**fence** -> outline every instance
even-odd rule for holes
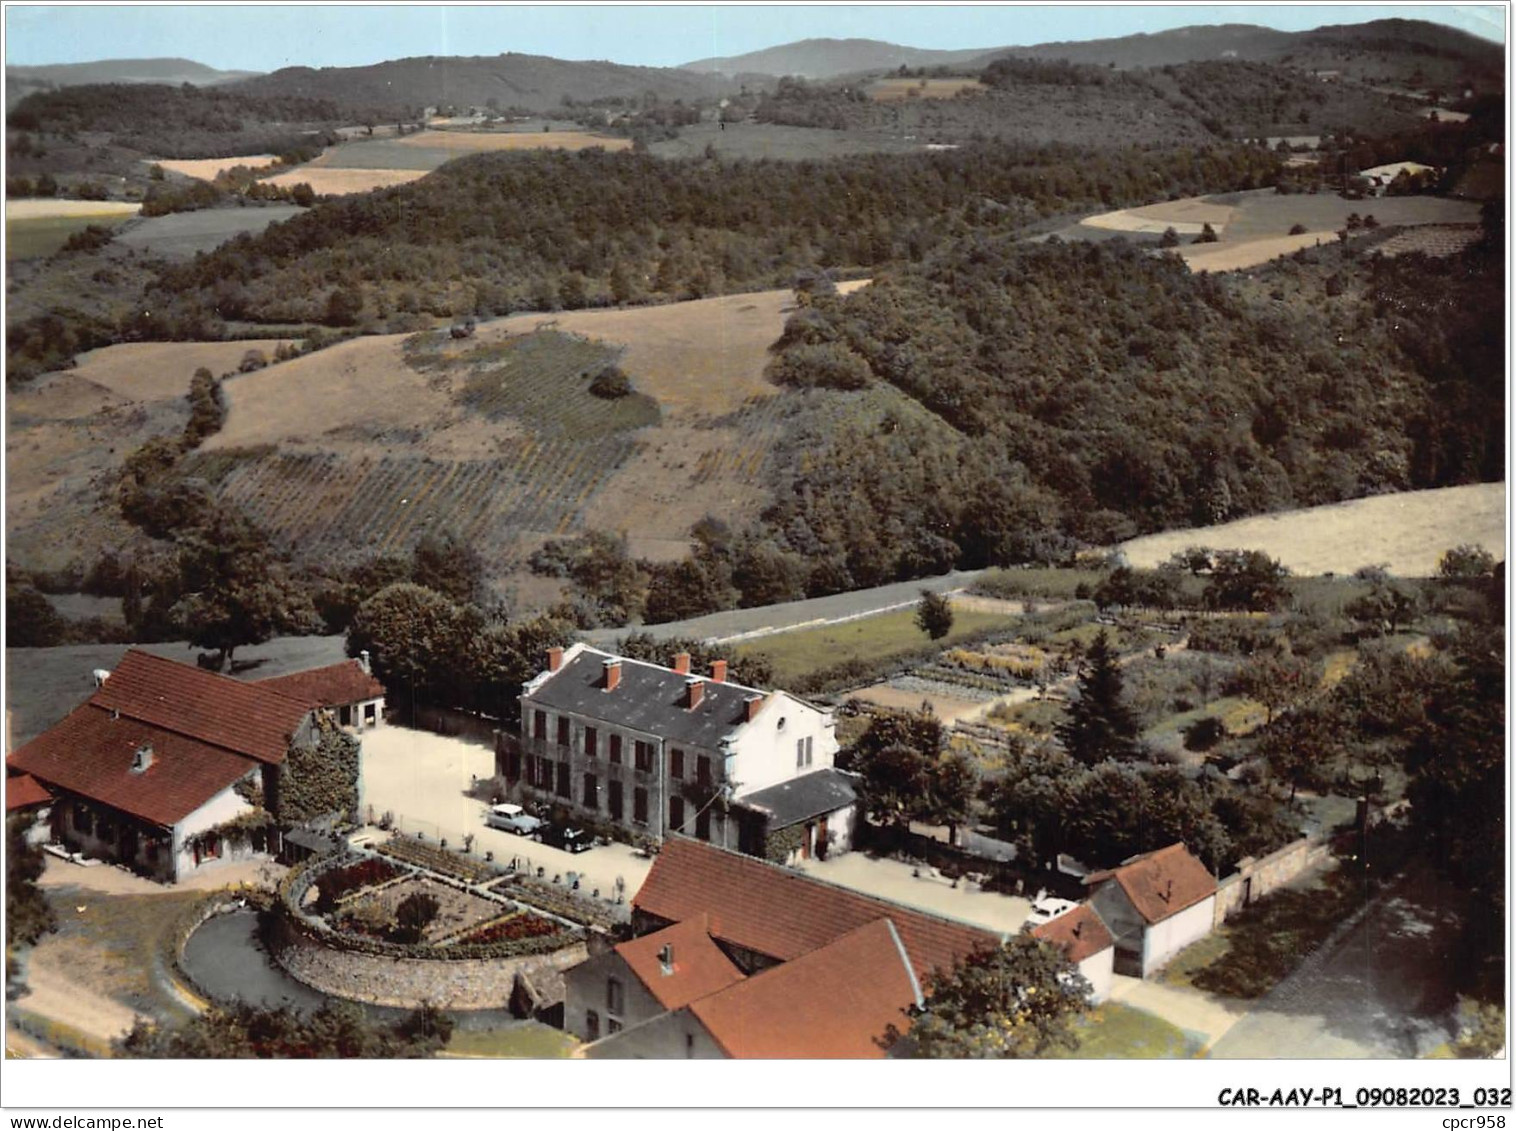
[[[534,878],[559,887],[567,894],[592,900],[614,922],[630,922],[630,898],[635,894],[620,876],[594,876],[554,859],[550,851],[534,858],[531,851],[538,847],[535,841],[513,837],[510,851],[489,849],[479,846],[477,835],[445,827],[434,822],[391,811],[377,812],[370,805],[367,823],[458,854],[460,858],[493,870],[501,877],[513,874]],[[592,858],[585,863],[597,863]]]

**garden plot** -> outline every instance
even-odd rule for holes
[[[403,901],[414,895],[429,895],[438,901],[438,912],[422,932],[422,942],[432,942],[463,933],[500,917],[509,910],[497,901],[469,893],[424,877],[414,877],[343,904],[342,915],[360,922],[367,918],[379,921],[394,922],[397,909]]]

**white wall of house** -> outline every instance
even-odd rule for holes
[[[1115,946],[1108,946],[1087,957],[1078,964],[1079,971],[1092,986],[1092,1002],[1099,1004],[1108,998],[1113,984]]]
[[[689,1009],[685,1008],[664,1014],[648,1022],[586,1047],[583,1054],[590,1059],[651,1059],[666,1060],[693,1059],[726,1059],[725,1053]]]
[[[835,731],[835,721],[831,714],[779,691],[771,694],[752,721],[743,726],[735,737],[727,764],[729,779],[735,783],[739,793],[754,792],[812,771],[833,766],[838,746]]]
[[[257,855],[245,846],[222,843],[219,857],[210,859],[203,858],[198,865],[189,842],[193,837],[250,811],[253,807],[238,794],[233,786],[223,790],[179,822],[173,829],[175,879],[217,860],[238,859]]]
[[[1215,897],[1212,895],[1193,906],[1149,927],[1144,938],[1142,976],[1147,977],[1185,947],[1209,934],[1213,926]]]

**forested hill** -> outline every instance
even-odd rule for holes
[[[670,161],[634,153],[596,151],[482,155],[453,162],[413,185],[332,201],[256,237],[242,237],[195,261],[166,271],[152,308],[159,318],[174,310],[218,311],[221,317],[276,322],[321,321],[341,279],[350,295],[339,304],[364,325],[402,307],[444,314],[480,314],[692,297],[789,284],[800,268],[870,269],[890,261],[918,261],[943,239],[965,231],[1012,232],[1041,215],[1270,184],[1278,158],[1257,148],[1090,151],[986,144],[940,153],[854,156],[820,163],[705,159]],[[154,332],[174,335],[176,327],[160,324]]]
[[[1500,479],[1504,473],[1503,266],[1498,242],[1448,260],[1364,257],[1348,246],[1317,249],[1248,277],[1192,276],[1182,262],[1122,243],[1032,245],[971,237],[846,298],[820,298],[793,318],[771,371],[776,381],[801,388],[764,533],[777,550],[812,563],[810,592],[837,591],[964,566],[1063,558],[1079,543],[1110,544],[1141,532],[1396,490]]]
[[[414,57],[360,67],[286,68],[236,84],[237,91],[262,95],[297,95],[331,100],[352,108],[384,107],[394,111],[419,112],[423,107],[497,105],[545,112],[560,107],[565,97],[584,103],[606,98],[641,99],[650,94],[664,100],[694,100],[718,95],[728,86],[722,79],[674,69],[631,66],[602,61],[570,61],[541,56],[512,53],[485,57]]]

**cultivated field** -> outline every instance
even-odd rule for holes
[[[503,569],[546,539],[591,527],[635,535],[633,552],[662,560],[684,555],[690,525],[712,512],[738,524],[766,505],[763,471],[784,426],[785,398],[762,377],[769,351],[792,307],[792,292],[774,291],[647,308],[517,316],[479,325],[475,338],[455,342],[445,334],[367,336],[224,381],[227,422],[193,454],[187,467],[301,556],[340,557],[407,548],[428,529],[448,527],[470,540]],[[81,356],[78,367],[11,392],[9,522],[13,551],[26,565],[58,568],[72,559],[92,561],[103,546],[131,541],[109,486],[128,453],[151,437],[183,428],[190,375],[202,365],[218,375],[234,371],[248,348],[273,356],[277,339],[212,343],[144,343],[111,347]],[[634,395],[609,402],[588,394],[589,378],[612,360],[631,378]]]
[[[950,78],[926,79],[894,78],[877,81],[868,87],[867,93],[872,100],[880,102],[902,101],[909,98],[938,99],[952,98],[961,93],[982,91],[986,89],[983,83],[974,79]]]
[[[59,251],[71,236],[89,226],[116,227],[140,211],[141,204],[128,202],[37,199],[19,199],[5,202],[6,230],[5,259],[14,260],[46,257]]]
[[[157,164],[165,170],[198,180],[211,181],[224,172],[240,166],[252,169],[259,169],[273,164],[279,158],[272,154],[259,154],[250,156],[199,159],[166,159],[145,161],[149,165]]]
[[[403,136],[353,141],[329,149],[309,163],[267,179],[267,183],[283,187],[307,182],[317,194],[337,195],[364,192],[414,181],[451,160],[474,153],[556,148],[573,150],[596,147],[618,150],[631,148],[631,139],[602,137],[576,130],[519,132],[471,132],[451,130],[425,130]]]
[[[258,234],[273,223],[290,219],[304,210],[295,205],[267,205],[207,209],[134,220],[116,235],[116,243],[152,255],[173,259],[188,259],[201,252],[208,252],[242,233]]]
[[[1478,226],[1428,225],[1409,229],[1395,234],[1375,248],[1378,253],[1388,257],[1405,254],[1416,253],[1436,257],[1446,257],[1459,253],[1480,239],[1481,231]]]
[[[1385,495],[1319,507],[1249,518],[1213,527],[1173,531],[1132,540],[1119,547],[1133,567],[1152,568],[1188,546],[1199,545],[1217,549],[1262,549],[1299,575],[1349,574],[1366,565],[1384,565],[1394,574],[1409,577],[1432,575],[1443,552],[1464,542],[1481,545],[1501,560],[1505,553],[1505,484],[1496,483]]]
[[[1056,234],[1071,239],[1109,238],[1112,233],[1151,236],[1171,227],[1182,237],[1197,236],[1208,222],[1219,237],[1216,243],[1197,245],[1187,241],[1176,250],[1194,270],[1223,271],[1252,267],[1303,248],[1334,242],[1352,214],[1374,217],[1382,226],[1462,225],[1478,222],[1478,203],[1427,196],[1384,197],[1350,201],[1332,193],[1280,195],[1272,190],[1257,190],[1165,202],[1097,215]],[[1306,228],[1305,233],[1289,234],[1296,225]]]

